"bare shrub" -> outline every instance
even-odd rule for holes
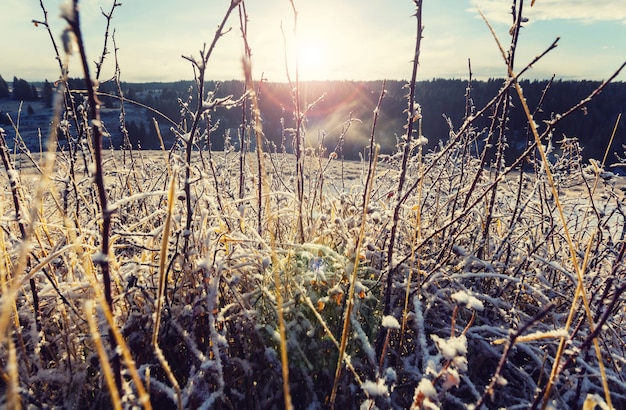
[[[293,139],[293,154],[265,139],[248,44],[247,13],[244,0],[231,0],[211,42],[196,56],[187,56],[196,81],[187,100],[179,100],[181,118],[169,121],[177,140],[172,149],[146,153],[133,147],[127,135],[121,152],[103,149],[107,125],[99,119],[98,78],[108,52],[109,27],[93,80],[81,37],[77,1],[63,12],[68,24],[63,47],[69,52],[76,40],[85,78],[84,90],[69,88],[66,56],[57,50],[61,75],[47,148],[39,157],[21,145],[11,154],[4,130],[0,129],[0,146],[9,201],[2,202],[0,350],[3,402],[7,407],[282,408],[460,408],[467,406],[494,408],[577,407],[596,404],[626,407],[623,334],[626,218],[616,175],[606,170],[606,159],[584,163],[576,139],[553,137],[555,124],[591,101],[623,67],[586,98],[540,127],[533,120],[541,105],[529,108],[517,80],[557,44],[558,39],[519,72],[514,64],[525,2],[514,1],[511,41],[506,51],[500,44],[507,76],[499,92],[483,107],[473,106],[471,65],[466,96],[466,115],[432,151],[425,152],[421,107],[415,96],[422,31],[421,1],[415,0],[416,34],[415,60],[407,98],[407,126],[394,155],[378,154],[377,115],[385,95],[385,82],[373,111],[370,139],[362,162],[348,163],[341,157],[343,138],[354,120],[348,113],[335,151],[305,143],[307,107],[301,106],[298,73],[291,77],[293,128],[283,127],[283,139]],[[218,96],[218,89],[206,89],[206,69],[215,46],[236,14],[243,39],[245,87],[239,95]],[[242,111],[237,153],[228,138],[223,152],[211,150],[212,111],[225,107]],[[508,117],[514,108],[525,111],[530,136],[525,151],[511,162],[506,162]],[[124,130],[124,104],[136,104],[121,93],[121,70],[116,60],[115,81]],[[475,129],[476,118],[492,114],[488,129]],[[30,171],[16,171],[17,159],[32,163]],[[361,177],[354,181],[344,177],[348,165]],[[110,22],[120,4],[114,1],[105,18]],[[37,22],[51,33],[43,3],[44,20]],[[61,148],[57,143],[58,132],[69,142]],[[155,119],[154,132],[162,142],[161,128]]]

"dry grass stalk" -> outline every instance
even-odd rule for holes
[[[347,114],[339,142],[328,158],[323,133],[315,146],[307,146],[305,122],[316,102],[304,108],[297,91],[292,96],[294,127],[282,125],[283,138],[293,137],[294,155],[270,143],[262,131],[262,79],[254,89],[245,3],[232,0],[211,43],[193,63],[197,108],[182,105],[181,121],[165,119],[179,135],[175,146],[167,152],[157,121],[153,120],[162,151],[154,154],[134,150],[125,139],[125,152],[108,154],[99,146],[105,130],[92,109],[100,95],[87,78],[85,91],[60,88],[48,154],[24,153],[39,181],[15,169],[16,155],[4,152],[7,191],[0,235],[1,341],[5,406],[79,406],[91,405],[196,408],[285,406],[391,408],[455,408],[467,405],[539,407],[551,399],[564,408],[593,403],[619,407],[626,399],[620,364],[626,356],[626,346],[619,336],[623,323],[625,209],[612,182],[601,182],[607,158],[585,165],[575,140],[563,139],[561,157],[551,158],[543,147],[561,117],[554,116],[541,131],[536,127],[549,83],[533,112],[517,83],[523,73],[557,45],[556,41],[524,68],[513,69],[524,3],[514,2],[514,21],[508,53],[500,45],[508,76],[495,96],[482,107],[474,107],[471,66],[465,105],[466,116],[458,128],[450,121],[450,137],[426,152],[421,127],[421,108],[416,98],[416,76],[421,37],[421,2],[414,1],[418,23],[413,78],[408,87],[407,134],[392,155],[379,155],[375,133],[387,82],[374,109],[367,162],[349,164],[341,154],[354,118]],[[210,91],[205,87],[206,65],[216,43],[227,31],[226,20],[237,8],[244,45],[245,89],[240,97],[221,97],[219,86]],[[211,143],[211,113],[225,107],[242,107],[238,154],[227,144],[224,153],[198,150],[205,135]],[[519,157],[504,163],[506,127],[513,109],[505,104],[516,92],[529,126],[527,147]],[[139,104],[122,96],[121,73],[116,58],[116,85],[123,118],[124,104]],[[562,191],[574,179],[582,181],[575,202]],[[607,82],[562,115],[567,116],[591,101]],[[475,130],[475,120],[496,112],[486,130]],[[108,27],[95,78],[101,73],[109,35]],[[57,149],[55,133],[58,127],[70,145]],[[106,262],[110,285],[99,279]],[[78,16],[70,12],[65,18],[77,27]],[[300,87],[297,68],[291,89]],[[106,24],[119,3],[113,1]],[[256,162],[248,151],[256,143]],[[296,24],[298,15],[294,2],[290,2]],[[349,170],[359,177],[348,181]]]
[[[122,409],[120,394],[115,382],[115,378],[111,367],[110,360],[103,345],[96,321],[93,316],[94,306],[92,301],[88,301],[85,305],[86,319],[89,325],[92,340],[95,346],[107,386],[111,396],[111,401],[114,409],[118,410]]]

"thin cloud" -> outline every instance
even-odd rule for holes
[[[317,51],[300,60],[300,74],[302,79],[407,79],[411,73],[415,36],[414,7],[410,1],[391,5],[384,0],[358,1],[319,0],[315,2],[298,1],[298,47]],[[528,76],[543,78],[553,74],[600,78],[621,62],[626,49],[623,42],[626,19],[626,0],[595,2],[579,0],[537,0],[533,8],[525,1],[524,14],[529,19],[518,54],[518,64],[529,61],[547,46],[546,38],[562,37],[559,47],[529,72]],[[134,0],[125,2],[114,13],[110,35],[114,31],[123,80],[174,80],[193,77],[192,67],[181,55],[197,55],[203,44],[210,42],[228,4],[214,4],[205,0],[187,0],[184,7],[174,7],[168,2]],[[446,2],[424,2],[424,32],[418,77],[424,79],[435,77],[465,78],[468,74],[467,60],[471,59],[474,79],[507,74],[502,59],[490,33],[478,16],[475,5],[489,18],[501,40],[505,42],[512,22],[511,2],[500,0],[453,0]],[[17,0],[5,0],[7,13],[0,13],[0,32],[4,38],[17,38],[21,41],[5,41],[3,55],[7,56],[0,67],[5,78],[17,75],[30,81],[57,77],[59,70],[45,28],[33,26],[31,19],[42,19],[42,12],[37,3]],[[282,24],[287,42],[287,53],[292,76],[295,57],[293,30],[293,13],[289,3],[282,0],[267,0],[262,2],[249,2],[248,13],[253,75],[276,81],[286,81],[284,40],[280,28]],[[211,79],[222,80],[242,77],[241,59],[243,52],[238,16],[234,13],[228,25],[231,31],[221,38],[209,63]],[[103,48],[103,37],[106,21],[101,12],[110,10],[111,2],[103,0],[81,0],[81,18],[89,61],[96,61]],[[64,0],[46,0],[51,28],[56,40],[66,25],[59,17],[59,6]],[[111,78],[115,66],[112,52],[105,61],[101,78]],[[70,61],[70,75],[77,76],[81,74],[80,61],[74,56]],[[114,46],[109,42],[109,53]]]
[[[593,23],[607,21],[620,21],[626,24],[626,0],[589,1],[587,0],[538,0],[532,8],[527,4],[524,8],[524,13],[531,23],[534,21],[563,20],[573,20],[585,23]],[[495,23],[512,24],[511,9],[511,3],[498,0],[474,0],[473,4],[484,13],[491,23]],[[475,13],[476,8],[469,8],[468,11]]]

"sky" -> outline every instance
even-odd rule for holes
[[[414,1],[408,0],[293,0],[298,15],[296,27],[290,0],[247,0],[248,40],[252,50],[252,68],[254,79],[264,78],[270,81],[287,81],[287,66],[293,79],[297,60],[301,80],[401,80],[410,78],[414,56],[416,25]],[[532,9],[529,1],[524,2],[523,9],[528,22],[523,24],[515,67],[518,71],[560,36],[559,46],[536,64],[524,77],[530,79],[546,79],[554,75],[559,79],[607,79],[626,59],[626,0],[537,0]],[[204,44],[210,44],[231,0],[116,0],[123,5],[114,9],[110,34],[114,34],[122,81],[136,82],[189,80],[195,78],[192,66],[182,55],[198,57]],[[508,47],[512,22],[511,9],[513,2],[504,0],[423,0],[423,35],[418,79],[447,78],[468,79],[468,60],[475,80],[506,76],[506,67],[493,37],[478,12],[479,8],[492,25],[504,47]],[[31,81],[56,80],[61,73],[48,34],[42,25],[35,26],[31,20],[43,20],[44,16],[38,0],[2,0],[0,19],[0,73],[8,82],[15,76]],[[243,45],[238,12],[234,11],[227,23],[230,32],[221,37],[209,62],[206,77],[212,80],[243,79]],[[83,0],[78,3],[89,61],[96,61],[102,53],[106,21],[102,14],[111,10],[113,0]],[[63,0],[41,0],[48,12],[50,28],[58,44],[66,24],[60,17]],[[115,61],[112,53],[105,60],[101,81],[113,76]],[[74,54],[69,61],[70,77],[81,76],[78,57]],[[626,81],[626,73],[622,73],[616,80]]]

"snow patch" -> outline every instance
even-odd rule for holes
[[[366,380],[366,381],[362,383],[361,387],[364,392],[370,397],[379,396],[384,396],[388,394],[388,389],[383,379],[379,379],[375,382],[370,380]]]
[[[425,378],[423,378],[418,385],[416,391],[416,393],[420,393],[424,395],[426,397],[432,398],[436,398],[437,394],[437,392],[434,386],[430,380]]]
[[[484,307],[483,303],[473,295],[466,291],[458,291],[451,295],[451,298],[456,302],[461,305],[465,305],[468,309],[472,309],[478,311],[483,311]]]
[[[431,337],[436,344],[439,351],[446,360],[451,360],[458,356],[465,356],[467,353],[467,339],[465,335],[461,335],[457,337],[452,337],[448,339],[444,339],[436,335],[431,335]]]
[[[389,329],[400,329],[400,325],[398,321],[395,317],[389,315],[382,318],[382,326]]]

